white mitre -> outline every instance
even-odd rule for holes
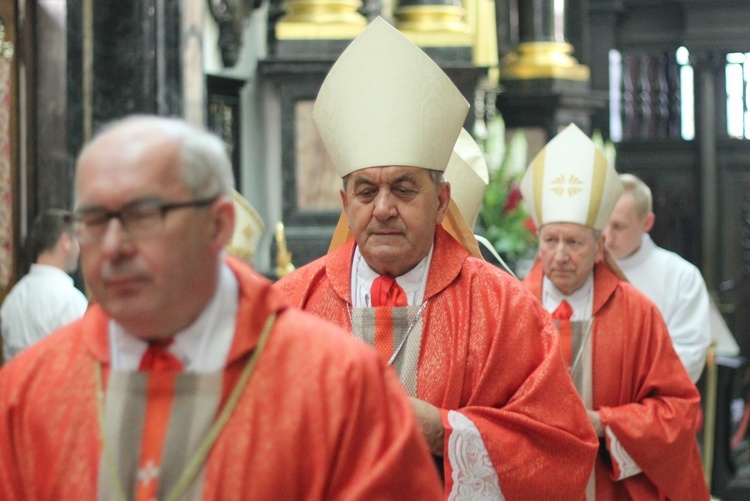
[[[408,166],[444,172],[469,110],[469,104],[459,90],[434,61],[412,42],[382,18],[376,18],[345,50],[331,69],[321,87],[313,109],[313,120],[337,172],[342,177],[360,169],[384,166]],[[452,200],[442,224],[472,255],[481,256],[474,234]],[[344,243],[351,235],[346,214],[342,214],[329,247],[330,253]]]
[[[484,154],[469,132],[462,129],[452,153],[447,167],[444,176],[451,186],[451,197],[469,226],[473,228],[482,205],[484,196],[489,180],[489,173]]]
[[[537,228],[549,223],[562,222],[576,223],[596,230],[603,231],[622,190],[622,185],[614,168],[586,134],[572,123],[567,128],[550,140],[529,165],[520,186],[524,201]]]
[[[231,242],[227,248],[227,252],[231,255],[249,263],[253,260],[265,228],[264,222],[254,207],[239,192],[235,191],[233,199],[235,210],[235,227]]]
[[[329,72],[319,91],[313,110],[313,119],[338,175],[343,177],[359,169],[378,166],[408,166],[444,171],[469,109],[469,104],[459,90],[434,61],[412,42],[382,18],[378,17],[347,47]]]

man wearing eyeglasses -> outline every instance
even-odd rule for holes
[[[267,281],[239,262],[223,255],[234,228],[233,181],[225,146],[219,139],[175,119],[138,116],[119,121],[93,140],[82,152],[77,161],[75,230],[82,249],[82,267],[96,302],[83,317],[24,352],[0,371],[0,499],[440,499],[439,479],[419,431],[408,400],[397,379],[373,351],[330,324],[288,307]]]

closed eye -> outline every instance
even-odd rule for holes
[[[418,190],[405,186],[400,185],[392,188],[392,193],[399,198],[407,200],[412,198],[416,196],[418,192]]]
[[[368,189],[362,189],[357,191],[355,194],[358,199],[362,201],[368,201],[374,198],[376,193],[377,193],[377,190],[370,188],[366,188]]]

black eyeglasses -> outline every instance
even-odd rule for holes
[[[99,207],[85,208],[75,211],[71,217],[76,238],[82,243],[91,243],[99,240],[105,235],[111,219],[118,219],[130,237],[136,239],[145,238],[158,235],[163,231],[165,217],[171,211],[186,208],[197,208],[210,205],[218,199],[218,195],[212,197],[171,203],[154,200],[144,200],[136,201],[126,205],[117,211],[109,211]]]

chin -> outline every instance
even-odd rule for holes
[[[114,319],[119,323],[126,323],[135,319],[144,318],[150,315],[153,310],[153,304],[138,298],[110,298],[100,302],[103,309]]]
[[[557,280],[553,277],[548,277],[552,283],[559,291],[565,293],[563,294],[569,295],[569,292],[565,292],[570,290],[571,288],[571,283],[568,281],[564,281],[557,279]]]
[[[398,259],[400,254],[397,248],[387,245],[381,245],[377,246],[371,246],[369,249],[359,250],[368,262],[372,260],[380,262],[392,262]]]

